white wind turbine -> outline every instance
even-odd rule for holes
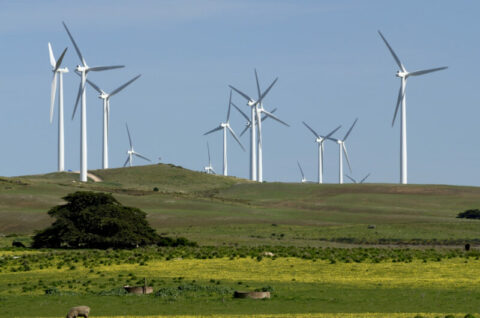
[[[256,79],[257,89],[259,100],[256,107],[257,120],[258,136],[258,175],[258,181],[263,183],[263,145],[262,124],[261,115],[262,113],[271,118],[279,122],[288,127],[290,126],[271,113],[265,110],[263,106],[262,99],[264,98],[260,98],[261,92],[257,72],[255,68],[255,75]],[[269,89],[273,86],[273,83]],[[274,81],[276,82],[278,78]]]
[[[135,151],[134,152],[133,144],[131,138],[127,122],[126,125],[127,133],[128,135],[130,148],[129,149],[127,152],[127,158],[123,166],[124,168],[128,163],[130,167],[132,167],[133,157],[134,156],[141,158],[150,162],[151,162],[151,160],[142,155]]]
[[[262,105],[262,101],[279,78],[277,77],[261,95],[260,92],[257,73],[255,69],[255,75],[257,83],[258,100],[256,101],[241,91],[230,85],[229,86],[247,100],[247,104],[251,109],[250,129],[251,133],[251,145],[250,149],[251,153],[250,160],[250,180],[262,182],[263,180],[263,167],[262,148],[261,125],[260,115],[262,113],[269,117],[278,121],[285,125],[289,126],[270,112],[265,110]],[[257,161],[256,150],[257,142],[259,151],[258,170],[258,176],[257,173]],[[256,139],[256,134],[255,129],[258,124],[259,134],[258,141]]]
[[[343,184],[343,154],[344,154],[348,164],[350,172],[352,172],[351,166],[349,160],[346,147],[345,142],[355,125],[358,120],[358,118],[356,118],[354,122],[342,140],[329,137],[328,139],[337,142],[339,146],[339,184]]]
[[[449,67],[441,67],[423,70],[412,72],[408,72],[403,65],[383,35],[379,30],[378,32],[379,34],[389,50],[396,62],[400,69],[395,75],[401,79],[401,84],[397,100],[397,102],[392,123],[392,127],[395,121],[398,110],[401,102],[401,126],[400,128],[401,132],[400,136],[401,140],[400,153],[400,183],[407,184],[407,150],[406,117],[406,105],[405,90],[407,78],[410,76],[417,76],[437,71],[443,70]]]
[[[69,30],[64,22],[62,22],[65,29],[74,46],[82,65],[77,65],[76,70],[81,73],[81,80],[80,85],[75,104],[75,107],[72,116],[72,120],[75,114],[80,96],[82,100],[81,113],[81,157],[80,164],[81,162],[80,173],[80,181],[87,182],[87,127],[86,104],[86,90],[85,90],[87,74],[90,71],[101,71],[125,67],[121,65],[115,66],[111,66],[89,67],[86,62],[81,53]]]
[[[244,151],[246,150],[240,141],[231,127],[229,121],[230,114],[232,102],[231,101],[232,95],[232,91],[230,90],[229,104],[228,109],[226,121],[221,123],[220,124],[219,126],[205,133],[204,135],[207,135],[216,131],[222,130],[223,128],[223,175],[226,176],[228,175],[228,171],[227,150],[227,129]]]
[[[330,139],[333,134],[339,129],[341,128],[341,125],[340,125],[325,136],[320,135],[307,124],[304,122],[302,122],[306,127],[308,129],[313,133],[316,139],[315,141],[318,145],[318,182],[319,184],[323,183],[323,171],[324,167],[323,163],[324,143],[325,140]]]
[[[108,134],[109,124],[110,102],[110,98],[115,95],[121,91],[140,77],[140,74],[130,80],[117,88],[110,93],[107,93],[101,89],[95,84],[91,81],[87,79],[87,81],[91,87],[92,87],[100,94],[99,98],[103,100],[103,146],[102,159],[103,169],[107,169],[109,166],[108,161],[109,163],[108,148]]]
[[[302,168],[298,160],[297,159],[297,164],[300,171],[302,177],[301,182],[302,183],[308,182],[307,181],[307,179],[306,179]]]
[[[58,171],[65,171],[64,160],[64,117],[63,113],[64,109],[63,104],[63,74],[68,72],[68,67],[60,68],[61,64],[67,50],[66,47],[56,62],[55,60],[50,42],[48,44],[50,63],[52,67],[53,76],[52,80],[51,91],[50,118],[50,124],[53,120],[54,105],[56,92],[57,78],[57,74],[59,74],[59,98],[58,102],[59,106],[58,115]]]
[[[209,143],[207,142],[208,161],[209,162],[208,166],[205,166],[204,169],[207,174],[216,174],[216,173],[212,166],[211,161],[210,151],[209,147]]]
[[[357,183],[361,184],[365,182],[368,177],[369,177],[371,173],[368,173],[365,177],[358,182],[357,181],[357,180],[353,178],[348,175],[345,176],[350,179],[353,183],[357,184]]]

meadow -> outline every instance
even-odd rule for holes
[[[76,173],[60,173],[0,179],[0,317],[63,317],[70,306],[86,304],[92,307],[92,317],[194,317],[351,317],[444,317],[449,314],[459,317],[480,312],[480,236],[480,221],[455,218],[459,212],[480,206],[480,188],[437,185],[323,184],[253,183],[247,180],[203,174],[172,165],[159,164],[139,167],[93,171],[103,182],[78,183]],[[110,192],[123,204],[147,211],[150,224],[161,234],[174,237],[182,236],[199,243],[199,247],[165,248],[155,247],[130,250],[37,250],[10,247],[13,240],[29,246],[33,232],[49,225],[52,221],[46,213],[51,207],[62,203],[65,194],[85,190]],[[269,290],[273,298],[266,300],[233,299],[234,290]],[[143,285],[144,279],[154,287],[154,294],[138,296],[125,294],[122,285]],[[473,245],[470,251],[463,250],[466,243]]]

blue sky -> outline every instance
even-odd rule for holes
[[[0,175],[11,176],[55,171],[57,164],[57,116],[52,125],[48,122],[51,74],[46,43],[51,41],[56,57],[68,46],[64,63],[72,72],[79,61],[61,23],[66,22],[90,66],[124,64],[126,69],[88,74],[90,79],[108,92],[138,74],[143,74],[139,80],[111,99],[110,138],[110,167],[119,167],[125,162],[128,141],[124,123],[128,121],[136,150],[158,162],[172,163],[194,170],[202,170],[207,163],[206,142],[210,143],[214,168],[220,173],[222,165],[222,134],[202,135],[223,121],[226,115],[230,83],[255,97],[256,91],[253,69],[257,68],[264,89],[278,75],[279,80],[263,103],[268,110],[278,106],[277,115],[292,126],[287,128],[273,121],[264,121],[264,178],[268,181],[300,181],[296,161],[301,161],[308,180],[316,180],[317,150],[313,136],[301,123],[303,119],[322,134],[341,124],[342,128],[335,136],[342,137],[355,118],[360,118],[347,143],[354,176],[359,179],[371,171],[370,182],[395,183],[399,181],[399,122],[390,127],[400,80],[395,77],[397,66],[376,31],[382,31],[409,71],[447,65],[448,70],[409,79],[407,89],[408,162],[410,183],[480,185],[478,124],[480,96],[478,85],[480,47],[478,14],[480,2],[470,1],[156,1],[147,1],[0,1],[0,59],[2,66],[0,73],[0,124],[2,156]],[[79,170],[80,128],[79,116],[70,121],[79,79],[71,72],[65,75],[66,168]],[[96,92],[87,87],[89,169],[101,168],[101,149],[102,109]],[[229,174],[248,178],[248,151],[244,152],[229,138]],[[325,182],[334,183],[338,181],[338,147],[333,143],[326,143]],[[231,125],[238,133],[244,128],[244,120],[232,109]],[[248,111],[243,98],[234,94],[234,102]],[[248,132],[241,140],[248,150]]]

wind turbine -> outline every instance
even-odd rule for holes
[[[352,172],[351,166],[349,160],[345,144],[345,142],[352,130],[358,120],[358,118],[356,118],[349,130],[347,132],[343,139],[335,139],[330,137],[327,139],[332,140],[337,142],[339,146],[339,184],[343,184],[343,154],[344,154],[348,164],[350,172]]]
[[[401,125],[400,129],[401,131],[400,135],[401,140],[400,153],[400,183],[407,184],[407,155],[406,112],[406,100],[405,91],[407,78],[411,76],[417,76],[426,74],[437,71],[443,70],[449,68],[445,66],[436,68],[422,70],[413,72],[408,72],[383,35],[379,30],[378,32],[379,34],[389,50],[400,69],[395,75],[401,79],[401,83],[396,106],[392,123],[392,127],[393,127],[397,114],[400,104],[402,105],[401,110]]]
[[[239,136],[241,137],[250,127],[251,129],[251,122],[247,115],[238,107],[232,102],[232,106],[234,106],[246,120],[245,128],[243,130],[240,134]],[[269,118],[269,117],[264,115],[261,120],[262,122]],[[272,114],[276,112],[277,108],[275,108],[269,113],[273,113]]]
[[[228,175],[227,166],[228,168],[227,155],[227,129],[244,151],[246,150],[240,141],[231,127],[229,121],[230,114],[232,102],[231,101],[232,96],[232,92],[230,89],[230,94],[229,103],[226,121],[221,123],[220,124],[219,126],[205,133],[204,135],[207,135],[216,131],[222,130],[223,128],[223,175],[226,176]]]
[[[210,151],[208,141],[207,144],[208,160],[209,163],[207,167],[206,165],[204,169],[207,174],[216,174],[216,173],[212,166],[211,161]]]
[[[262,128],[262,124],[261,115],[262,113],[288,127],[289,125],[271,113],[264,109],[260,92],[261,92],[257,72],[255,68],[255,75],[257,87],[257,91],[259,96],[259,101],[256,107],[257,120],[258,136],[258,181],[263,183],[263,147]],[[275,81],[276,82],[277,78]]]
[[[102,71],[119,68],[123,68],[123,65],[111,66],[89,67],[86,62],[81,53],[69,30],[64,22],[62,22],[65,29],[69,37],[73,44],[78,55],[82,65],[77,65],[76,71],[81,73],[81,80],[80,85],[75,104],[74,110],[72,116],[73,120],[77,107],[80,96],[82,100],[81,113],[81,158],[80,177],[80,181],[87,182],[87,128],[86,105],[86,92],[85,88],[86,84],[87,74],[90,71]]]
[[[306,179],[302,168],[298,160],[297,159],[297,164],[300,171],[302,177],[301,182],[302,183],[308,182],[307,181],[307,179]]]
[[[350,179],[353,183],[357,184],[358,183],[360,184],[364,183],[365,180],[369,177],[371,173],[368,173],[365,177],[358,182],[356,181],[357,180],[353,178],[348,175],[345,176]]]
[[[265,115],[274,119],[288,126],[289,125],[279,119],[274,115],[264,109],[262,105],[262,101],[271,89],[278,79],[278,76],[263,93],[264,94],[260,94],[260,90],[256,69],[255,71],[255,75],[257,82],[258,101],[256,101],[241,91],[230,85],[228,86],[234,90],[247,100],[247,104],[251,109],[250,129],[251,131],[251,146],[250,148],[251,152],[250,161],[250,180],[262,182],[263,180],[262,148],[261,131],[261,126],[260,113],[264,113]],[[259,155],[258,178],[257,177],[257,162],[256,149],[257,143],[258,142],[259,148]],[[260,133],[258,141],[256,142],[256,134],[255,130],[257,125]]]
[[[52,80],[51,91],[50,118],[50,124],[53,120],[54,105],[56,92],[57,74],[59,74],[59,98],[58,102],[59,106],[58,115],[58,171],[65,171],[64,162],[64,131],[63,98],[63,73],[68,73],[68,67],[60,68],[67,49],[66,47],[56,62],[55,60],[50,42],[48,44],[50,63],[52,67],[53,76]]]
[[[102,157],[103,169],[107,169],[109,167],[108,162],[109,161],[108,156],[108,135],[110,104],[110,98],[121,91],[136,80],[142,75],[140,74],[130,80],[117,88],[110,93],[109,94],[99,88],[96,84],[91,81],[87,79],[87,81],[91,87],[92,87],[100,94],[99,98],[103,100],[103,148]]]
[[[128,125],[126,122],[126,127],[129,140],[130,147],[128,151],[127,152],[127,158],[123,166],[124,168],[128,163],[130,167],[132,167],[133,157],[134,156],[141,158],[150,162],[151,162],[151,160],[140,154],[134,151],[133,144],[131,138],[131,136],[129,130]]]
[[[324,143],[325,139],[330,139],[333,134],[339,129],[341,128],[341,125],[340,125],[325,136],[323,136],[319,135],[316,131],[303,121],[302,123],[313,133],[316,139],[315,141],[318,143],[318,182],[319,184],[323,183],[323,171],[324,167],[323,163]]]

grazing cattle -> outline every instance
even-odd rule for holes
[[[89,313],[90,311],[90,307],[86,306],[77,306],[70,308],[70,309],[66,317],[67,318],[72,318],[83,317],[88,318]]]

